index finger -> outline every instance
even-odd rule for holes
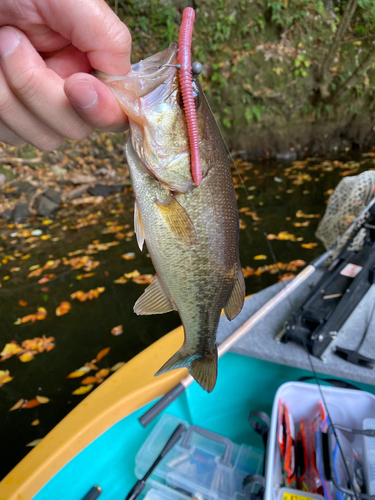
[[[48,25],[55,31],[72,42],[75,47],[86,53],[92,67],[111,75],[126,75],[130,70],[131,34],[126,26],[103,0],[57,0],[49,0],[48,5],[40,14]]]

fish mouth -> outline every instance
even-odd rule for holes
[[[126,76],[115,76],[107,75],[99,71],[94,71],[93,75],[114,89],[116,88],[116,82],[121,81],[121,86],[123,90],[130,91],[134,93],[137,97],[143,97],[151,92],[161,85],[166,84],[168,80],[172,80],[176,72],[178,46],[177,42],[172,42],[167,49],[148,58],[132,65],[131,70]]]

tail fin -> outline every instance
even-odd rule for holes
[[[185,367],[189,369],[189,372],[203,389],[210,393],[215,387],[217,376],[217,361],[218,357],[217,352],[217,347],[215,346],[214,350],[208,355],[204,357],[197,355],[186,356],[186,350],[183,346],[180,350],[175,353],[161,368],[155,375],[156,376],[172,370]]]

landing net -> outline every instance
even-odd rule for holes
[[[316,236],[320,239],[327,250],[336,244],[335,250],[330,257],[330,263],[334,260],[348,241],[368,217],[368,212],[362,215],[349,231],[348,228],[367,206],[375,196],[374,192],[375,180],[375,171],[367,171],[355,176],[349,176],[342,179],[329,199],[325,213],[317,229]],[[362,228],[355,237],[348,248],[350,250],[357,251],[362,248],[366,234],[366,229]]]

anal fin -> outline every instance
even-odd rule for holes
[[[234,286],[228,301],[224,308],[225,315],[230,320],[234,319],[240,312],[242,309],[245,297],[246,290],[245,286],[245,282],[241,266],[238,262],[237,266],[238,268],[237,274],[235,280]]]
[[[197,238],[194,226],[188,214],[173,195],[169,194],[161,203],[158,199],[155,201],[166,224],[172,236],[179,241],[188,246],[196,245]]]
[[[155,276],[152,283],[146,288],[144,292],[141,296],[136,302],[134,306],[134,312],[139,315],[162,314],[171,311],[175,309],[169,298],[166,295],[164,291],[161,286],[160,282],[157,276]]]
[[[135,200],[134,211],[134,228],[136,235],[138,245],[141,251],[142,251],[143,246],[145,238],[143,224],[142,220],[138,206],[137,200]]]

